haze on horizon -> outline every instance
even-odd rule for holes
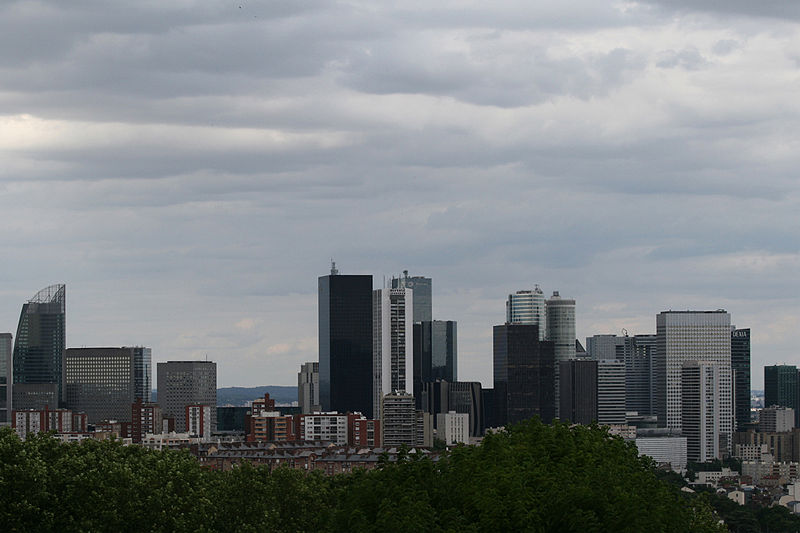
[[[491,327],[503,321],[506,294],[535,285],[576,300],[578,339],[597,333],[654,333],[656,313],[668,309],[727,309],[738,327],[752,327],[753,388],[761,388],[764,364],[798,364],[800,233],[800,165],[800,5],[792,1],[626,1],[402,3],[291,1],[12,1],[0,5],[0,255],[0,330],[15,333],[22,303],[48,284],[67,283],[67,346],[140,345],[152,347],[154,361],[207,358],[218,362],[219,386],[293,385],[301,362],[317,360],[317,277],[328,273],[331,256],[342,273],[373,273],[376,285],[403,270],[433,278],[434,319],[458,320],[459,378],[491,384]]]

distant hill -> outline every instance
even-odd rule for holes
[[[279,404],[290,404],[297,401],[298,399],[296,386],[259,386],[255,387],[227,387],[217,389],[217,405],[222,406],[227,405],[242,406],[258,398],[263,398],[265,393],[269,393],[271,399],[273,399]]]
[[[271,398],[275,400],[277,404],[290,404],[297,401],[297,386],[258,386],[256,387],[227,387],[217,389],[217,405],[220,406],[230,405],[235,406],[243,406],[252,401],[258,398],[263,398],[265,393],[269,393]],[[152,401],[157,402],[157,390],[152,390]]]

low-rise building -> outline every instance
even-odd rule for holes
[[[798,479],[798,472],[800,472],[800,463],[792,462],[742,461],[742,475],[750,477],[754,484],[779,485],[793,482]]]
[[[214,407],[207,405],[196,404],[186,406],[186,415],[187,433],[192,437],[199,438],[206,441],[211,438],[212,424],[212,412]]]
[[[636,437],[635,442],[640,455],[646,455],[654,459],[656,463],[663,466],[667,466],[674,471],[679,472],[685,472],[687,464],[687,442],[686,437],[678,436],[655,436],[651,437]]]
[[[456,413],[454,410],[447,413],[440,413],[436,415],[437,421],[437,436],[449,446],[459,443],[469,444],[469,426],[470,422],[468,413]]]
[[[760,411],[759,418],[759,432],[768,433],[781,433],[791,431],[795,426],[795,414],[794,409],[786,407],[776,406],[771,406]]]
[[[52,431],[56,433],[85,432],[87,428],[87,418],[85,413],[75,413],[68,409],[50,409],[46,407],[42,409],[24,409],[12,411],[12,427],[23,441],[30,434]]]
[[[296,426],[295,433],[296,438],[300,440],[319,441],[324,441],[331,442],[338,445],[346,445],[348,442],[348,416],[344,414],[340,414],[336,412],[322,412],[324,413],[302,414],[294,416],[294,421]]]
[[[701,471],[696,473],[696,479],[694,484],[706,485],[714,487],[718,486],[721,480],[738,480],[740,476],[740,473],[724,466],[720,471]]]

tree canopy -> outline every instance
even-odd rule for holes
[[[652,461],[638,456],[635,447],[595,426],[545,425],[535,419],[486,436],[481,446],[459,446],[435,460],[409,453],[396,463],[383,463],[379,469],[332,476],[281,468],[270,473],[266,468],[244,465],[227,472],[206,470],[186,451],[154,451],[113,441],[64,444],[45,434],[22,441],[9,429],[0,430],[0,529],[4,531],[285,531],[459,531],[702,532],[721,531],[707,500],[684,494],[676,487],[659,479]]]

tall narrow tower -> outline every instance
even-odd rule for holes
[[[13,362],[13,345],[11,333],[0,333],[0,427],[11,424],[12,402]]]
[[[373,353],[372,275],[340,275],[334,265],[330,275],[318,277],[319,343],[319,365],[320,401],[323,410],[343,413],[360,411],[369,418],[373,418],[373,379],[372,375]]]
[[[390,393],[401,392],[413,393],[414,370],[413,359],[414,335],[413,318],[413,290],[408,288],[394,288],[392,289],[378,289],[373,292],[373,414],[377,417],[383,396]]]
[[[555,398],[556,416],[559,416],[560,401],[559,386],[559,362],[575,358],[576,348],[575,299],[562,299],[558,291],[554,291],[552,297],[546,301],[546,316],[547,340],[554,344],[555,362]]]
[[[56,386],[58,402],[65,403],[64,371],[64,354],[66,342],[66,322],[65,318],[66,292],[64,283],[46,287],[40,291],[22,307],[15,342],[13,360],[14,383],[35,385],[50,384]]]
[[[734,408],[737,428],[743,428],[745,424],[750,422],[751,369],[750,334],[750,329],[731,329],[731,362],[734,379],[734,389],[735,393]]]

